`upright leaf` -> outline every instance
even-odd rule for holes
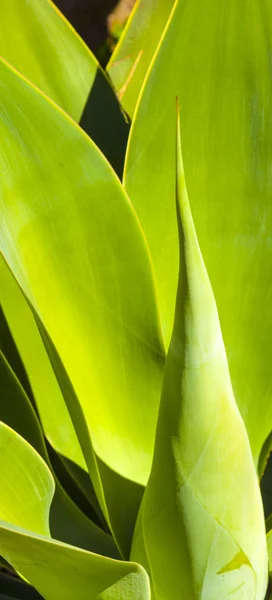
[[[49,470],[38,454],[18,434],[0,422],[0,444],[2,481],[0,503],[0,552],[42,595],[47,600],[56,600],[64,597],[69,600],[74,600],[80,596],[81,600],[149,600],[149,585],[147,576],[142,568],[134,563],[128,563],[107,558],[58,542],[49,537],[48,517],[54,490],[53,480]]]
[[[142,518],[144,539],[156,600],[180,600],[181,596],[188,600],[226,600],[231,597],[238,600],[263,600],[266,592],[268,564],[263,510],[259,488],[246,431],[234,399],[215,301],[198,243],[186,192],[180,146],[180,134],[178,127],[177,146],[177,204],[180,246],[180,269],[174,327],[166,363],[152,470],[143,501]]]
[[[116,90],[118,96],[124,108],[132,119],[139,94],[146,74],[166,24],[172,8],[174,4],[174,0],[138,0],[133,10],[121,37],[108,63],[107,70]]]
[[[175,128],[173,106],[175,95],[179,96],[182,109],[184,162],[190,199],[204,259],[208,270],[218,306],[236,400],[246,425],[256,466],[262,446],[271,430],[272,416],[272,377],[265,358],[272,353],[272,337],[266,333],[272,329],[271,295],[272,291],[271,269],[272,181],[270,174],[272,150],[272,92],[270,70],[270,60],[272,49],[272,3],[268,0],[225,0],[183,0],[177,3],[142,94],[131,133],[126,164],[125,185],[147,236],[156,275],[165,339],[169,340],[173,322],[175,293],[178,275],[178,237],[174,204],[175,186],[174,151],[172,145]]]

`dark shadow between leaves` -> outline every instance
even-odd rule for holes
[[[69,21],[92,51],[97,55],[100,47],[105,41],[108,35],[107,18],[110,12],[114,9],[118,2],[118,0],[54,0],[54,2]]]
[[[123,542],[123,550],[125,554],[124,558],[127,560],[130,554],[132,539],[138,513],[145,488],[139,484],[127,479],[114,471],[96,456],[106,498],[112,498],[111,507],[111,512],[110,517],[113,525],[121,518],[127,525]]]
[[[98,68],[94,82],[90,91],[89,96],[82,114],[79,124],[100,149],[106,157],[114,169],[120,179],[122,179],[128,136],[129,135],[130,123],[128,118],[122,110],[114,91],[109,81],[100,68]]]
[[[0,305],[0,349],[13,370],[25,391],[32,403],[34,403],[34,399],[30,383],[24,366],[12,335],[7,321],[2,308]]]
[[[267,519],[272,513],[272,452],[271,452],[267,461],[266,467],[260,483],[261,488],[261,492],[263,501],[265,517]]]
[[[12,600],[42,600],[43,598],[32,586],[24,582],[15,574],[13,576],[6,574],[1,571],[0,574],[0,600],[5,600],[3,599]]]
[[[108,533],[110,532],[101,511],[97,511],[98,502],[96,498],[94,489],[89,475],[79,466],[71,460],[56,452],[46,439],[47,450],[55,473],[62,486],[73,501],[89,519],[99,527]],[[86,489],[88,493],[87,496]]]

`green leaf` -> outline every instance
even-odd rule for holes
[[[56,488],[50,511],[50,529],[52,536],[59,540],[103,555],[118,558],[118,552],[112,538],[93,523],[82,513],[66,493],[55,475],[55,482]],[[39,454],[47,463],[50,469],[52,469],[39,423],[34,411],[23,389],[1,352],[0,353],[0,377],[2,389],[2,394],[0,408],[0,419],[22,436]]]
[[[121,177],[129,127],[121,110],[111,85],[96,59],[81,39],[51,1],[47,0],[3,0],[1,4],[0,37],[0,55],[16,68],[22,74],[51,98],[77,122],[81,121],[81,125],[94,140]]]
[[[58,542],[50,537],[48,523],[49,512],[54,490],[53,479],[48,468],[37,453],[22,438],[6,425],[0,423],[0,442],[2,482],[0,504],[0,552],[42,595],[47,600],[56,600],[62,598],[73,600],[78,597],[82,600],[149,600],[149,585],[147,576],[143,568],[138,565],[110,559]]]
[[[149,475],[152,459],[164,354],[157,314],[152,272],[145,240],[132,207],[115,173],[94,144],[74,123],[6,65],[0,62],[0,90],[2,101],[0,112],[0,133],[2,141],[0,157],[1,178],[0,187],[2,217],[1,236],[3,254],[32,307],[50,359],[59,377],[65,397],[98,498],[104,511],[102,490],[93,450],[108,467],[126,479],[144,485]],[[127,527],[121,507],[126,498],[119,498],[119,525],[125,537]]]
[[[174,4],[174,0],[138,0],[133,10],[121,37],[108,63],[107,70],[117,92],[117,94],[124,108],[131,118],[132,118],[144,79],[166,24],[172,8]]]
[[[271,267],[272,180],[270,176],[272,143],[270,55],[272,51],[272,3],[268,0],[237,0],[233,2],[217,0],[184,0],[177,3],[141,96],[131,133],[125,171],[125,185],[138,214],[148,240],[155,271],[165,339],[169,340],[173,322],[175,293],[178,275],[178,237],[175,212],[175,179],[173,139],[175,133],[174,104],[176,94],[180,99],[182,118],[183,150],[187,184],[194,218],[205,263],[207,267],[218,306],[235,396],[247,428],[256,467],[263,444],[271,430],[272,414],[272,377],[266,359],[272,352],[272,337],[266,333],[272,329],[271,294],[272,290]]]
[[[173,332],[166,363],[152,469],[143,502],[143,527],[145,547],[150,567],[155,597],[161,600],[178,600],[182,597],[192,600],[200,597],[204,600],[227,600],[230,596],[242,600],[264,600],[267,584],[267,552],[263,510],[259,488],[246,431],[234,398],[215,300],[199,247],[186,191],[180,145],[180,134],[178,126],[177,145],[177,205],[180,243],[180,270]]]

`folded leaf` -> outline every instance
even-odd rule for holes
[[[175,293],[178,275],[178,239],[175,210],[175,178],[173,140],[175,129],[173,106],[175,95],[179,96],[182,110],[183,150],[189,196],[203,254],[217,301],[236,400],[247,428],[256,467],[263,444],[271,430],[272,416],[272,375],[265,358],[272,354],[272,337],[266,333],[272,329],[271,293],[272,289],[271,268],[272,180],[270,176],[272,143],[272,94],[270,68],[272,45],[272,3],[268,0],[238,0],[234,2],[217,0],[182,0],[177,4],[145,85],[132,128],[126,162],[125,185],[147,236],[156,275],[165,339],[169,340],[173,323]]]
[[[175,1],[173,0],[138,0],[135,5],[130,17],[119,41],[108,63],[107,70],[117,92],[119,98],[128,115],[132,118],[142,85],[146,74]]]
[[[121,176],[129,127],[126,121],[110,83],[95,57],[52,2],[48,0],[2,0],[1,7],[0,34],[0,55],[10,63],[22,74],[51,98],[74,119],[81,122],[82,126],[98,145]]]
[[[2,143],[0,154],[1,181],[0,186],[2,219],[1,224],[1,246],[5,259],[12,270],[32,308],[64,393],[70,398],[68,407],[99,499],[102,503],[102,495],[93,452],[111,469],[123,477],[139,484],[146,484],[152,459],[164,354],[157,314],[152,272],[145,240],[132,207],[116,175],[92,141],[63,113],[4,63],[0,63],[0,92],[2,99],[0,114],[0,132]],[[126,524],[120,509],[120,527],[126,531]],[[75,410],[71,415],[71,404]]]
[[[263,511],[259,487],[246,431],[234,399],[215,301],[198,243],[186,192],[180,146],[180,135],[178,129],[177,150],[177,204],[180,244],[180,270],[174,326],[166,364],[152,469],[143,502],[142,517],[145,549],[147,554],[156,600],[180,600],[181,596],[188,600],[227,600],[231,597],[238,600],[263,600],[266,594],[268,565]]]
[[[3,478],[1,486],[0,509],[0,554],[30,581],[46,600],[56,600],[64,597],[69,600],[75,600],[80,592],[80,600],[149,600],[149,587],[148,578],[144,570],[138,565],[106,558],[56,541],[50,538],[48,524],[49,510],[54,491],[53,480],[49,470],[38,454],[22,438],[6,425],[0,423],[0,437],[1,471]]]

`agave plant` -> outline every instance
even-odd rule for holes
[[[272,446],[272,379],[268,363],[272,349],[271,276],[271,93],[269,63],[272,46],[272,6],[265,0],[236,1],[138,0],[105,72],[62,15],[48,0],[3,0],[0,27],[0,90],[1,314],[1,386],[0,421],[1,490],[0,501],[0,600],[77,600],[263,600],[270,597],[268,578],[272,568],[272,500],[269,456]],[[261,499],[260,477],[266,482]]]

